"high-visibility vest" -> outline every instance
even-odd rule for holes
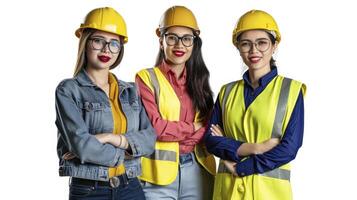
[[[179,142],[168,142],[156,141],[154,153],[150,156],[141,158],[142,166],[142,175],[138,177],[142,180],[159,185],[169,185],[175,180],[178,172],[179,158]],[[158,67],[145,69],[137,73],[137,74],[145,84],[155,95],[156,101],[161,117],[166,120],[173,121],[179,121],[180,115],[180,108],[181,104],[174,90],[166,78],[162,73]],[[205,145],[201,144],[197,144],[195,147],[195,155],[199,163],[209,172],[214,176],[216,173],[216,166],[214,157],[207,152]],[[195,114],[195,123],[197,119],[198,113]]]
[[[271,138],[281,138],[287,126],[297,100],[299,94],[301,89],[305,95],[306,86],[300,82],[280,76],[276,76],[246,109],[244,95],[244,81],[242,80],[233,82],[223,86],[219,94],[219,99],[222,110],[222,119],[224,128],[225,136],[241,141],[252,143],[259,143]],[[214,200],[271,200],[287,200],[292,199],[292,194],[290,182],[290,167],[289,163],[270,171],[260,174],[255,174],[243,177],[236,177],[228,172],[221,160],[215,180],[214,195]]]

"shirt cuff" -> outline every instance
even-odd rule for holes
[[[254,174],[254,158],[250,157],[246,159],[238,163],[237,163],[236,167],[236,171],[238,175],[238,176],[242,177]]]
[[[126,137],[130,151],[126,150],[124,151],[133,157],[137,157],[142,155],[141,149],[139,145],[135,145],[138,144],[139,144],[139,142],[134,140],[138,140],[137,139],[132,133],[134,132],[127,132],[124,136]]]
[[[110,167],[115,167],[123,163],[124,161],[124,151],[122,149],[118,148],[116,148],[116,153],[114,159],[111,164]]]
[[[232,161],[240,162],[243,157],[239,157],[237,153],[238,149],[242,143],[235,140],[231,140],[229,143],[230,148],[229,149],[227,152],[228,152],[229,156],[230,157]]]

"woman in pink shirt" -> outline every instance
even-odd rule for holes
[[[142,159],[143,173],[141,179],[146,199],[159,199],[163,198],[199,200],[204,199],[211,199],[214,179],[212,175],[216,172],[214,158],[201,148],[201,142],[205,129],[205,125],[213,107],[213,100],[212,93],[209,83],[209,72],[203,60],[201,52],[202,41],[199,36],[200,32],[194,15],[190,10],[182,6],[173,6],[164,13],[156,32],[159,38],[160,49],[156,61],[156,67],[139,71],[136,78],[142,100],[150,120],[157,133],[156,151],[149,157]]]

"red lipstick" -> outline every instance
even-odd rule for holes
[[[249,61],[252,63],[254,63],[254,64],[259,62],[261,59],[261,57],[255,56],[251,56],[253,57],[249,57]]]
[[[111,58],[107,56],[101,55],[103,56],[98,56],[98,58],[101,62],[105,63],[109,61]]]
[[[184,56],[185,52],[176,50],[172,52],[174,53],[173,54],[178,57],[180,57]]]

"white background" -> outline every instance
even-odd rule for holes
[[[278,23],[283,38],[275,57],[278,64],[279,73],[306,83],[308,89],[305,101],[306,114],[304,144],[294,162],[291,180],[295,199],[299,200],[320,199],[353,199],[355,192],[356,168],[356,113],[355,98],[356,77],[355,73],[357,45],[356,41],[357,11],[351,1],[309,1],[305,0],[293,1],[268,1],[254,0],[216,1],[198,0],[192,1],[178,0],[126,1],[122,0],[106,1],[83,0],[69,1],[15,1],[1,2],[0,59],[0,129],[1,133],[0,146],[1,159],[0,170],[0,199],[68,199],[68,178],[58,178],[58,160],[56,154],[56,137],[54,97],[55,87],[61,80],[72,76],[76,59],[78,40],[73,33],[88,12],[95,7],[111,6],[121,13],[127,23],[129,40],[125,47],[125,54],[121,65],[113,71],[123,80],[132,81],[136,72],[143,68],[152,67],[158,50],[158,41],[155,31],[162,13],[169,7],[176,4],[187,6],[194,12],[199,24],[203,41],[203,56],[211,74],[211,85],[216,95],[221,85],[230,81],[240,79],[244,68],[238,52],[231,43],[231,33],[236,22],[243,13],[254,8],[264,10],[272,14]]]

